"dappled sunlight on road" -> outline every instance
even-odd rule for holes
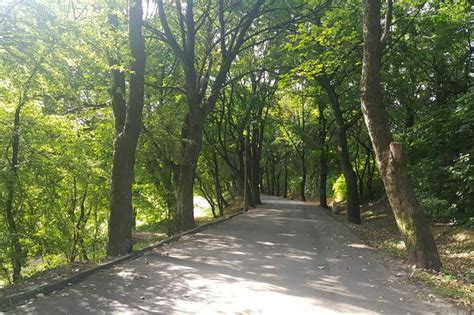
[[[57,294],[23,307],[22,311],[42,312],[49,310],[90,313],[149,313],[172,314],[297,314],[374,313],[422,313],[428,310],[421,302],[415,301],[412,292],[387,271],[374,257],[372,249],[362,246],[349,230],[328,216],[320,209],[298,202],[274,198],[266,198],[264,206],[197,234],[185,237],[180,241],[96,275]]]

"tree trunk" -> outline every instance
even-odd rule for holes
[[[213,198],[212,194],[208,189],[206,186],[206,185],[199,176],[195,176],[198,181],[200,190],[203,196],[208,202],[211,207],[212,215],[213,213],[213,218],[217,218],[218,216],[216,212],[216,203]]]
[[[373,156],[371,151],[369,151],[371,156],[370,159],[368,166],[368,173],[366,185],[367,185],[367,196],[368,200],[370,200],[374,199],[373,186],[373,178],[375,170],[376,164],[375,166],[376,163]]]
[[[214,178],[216,197],[218,205],[219,215],[220,217],[224,216],[225,200],[222,193],[222,188],[220,183],[219,166],[216,154],[214,151],[213,156]]]
[[[384,40],[381,40],[380,12],[381,6],[380,0],[364,0],[364,28],[363,63],[361,83],[361,103],[365,121],[371,140],[387,195],[392,208],[400,231],[405,243],[410,261],[420,268],[439,270],[442,266],[433,236],[426,218],[416,199],[413,187],[409,179],[405,166],[401,144],[394,142],[390,128],[388,114],[383,104],[383,100],[381,80],[381,61],[384,41],[386,40],[388,32],[384,33]]]
[[[249,154],[247,137],[242,135],[239,140],[239,148],[238,152],[239,168],[234,171],[236,171],[235,175],[238,180],[239,184],[239,193],[244,199],[246,198],[249,206],[254,207],[253,195],[251,190],[250,173],[250,164],[249,160],[250,160]],[[245,169],[247,173],[247,177],[245,177]]]
[[[338,143],[337,150],[339,157],[341,170],[346,181],[347,195],[347,218],[349,222],[359,224],[361,223],[360,214],[360,204],[357,186],[357,177],[352,167],[350,159],[349,148],[347,138],[347,127],[345,124],[338,97],[334,87],[324,73],[319,80],[321,85],[325,90],[329,98],[331,106],[333,110],[337,126],[337,141]]]
[[[306,165],[305,150],[303,147],[301,151],[301,156],[302,176],[300,184],[300,197],[301,201],[306,201],[305,192],[306,181],[307,173]]]
[[[12,150],[6,181],[5,217],[11,249],[10,257],[13,271],[12,274],[12,279],[14,283],[21,279],[21,270],[27,255],[23,250],[20,239],[20,235],[18,229],[15,219],[14,206],[17,184],[19,164],[20,142],[21,120],[21,112],[27,101],[27,95],[31,84],[37,72],[40,68],[44,58],[40,58],[39,62],[36,64],[28,78],[24,83],[24,87],[17,106],[15,110],[11,142]]]
[[[251,159],[250,163],[252,171],[251,170],[252,178],[252,188],[253,200],[256,205],[261,203],[259,184],[260,180],[260,150],[257,144],[252,141]]]
[[[248,176],[248,183],[249,187],[248,190],[251,197],[249,200],[251,200],[250,206],[254,208],[257,203],[257,199],[259,200],[260,198],[258,186],[258,168],[256,165],[257,151],[254,145],[254,140],[251,141],[247,138],[247,151],[246,156]]]
[[[245,182],[245,183],[247,187],[247,196],[248,206],[253,208],[256,204],[254,197],[252,180],[253,182],[252,165],[251,145],[249,137],[250,134],[248,129],[247,131],[247,135],[244,140],[245,142],[244,154],[246,174],[247,178]]]
[[[319,113],[319,121],[320,125],[319,140],[321,148],[319,163],[320,167],[319,192],[320,206],[324,208],[329,208],[327,204],[327,182],[328,172],[327,149],[326,139],[327,135],[327,123],[326,119],[324,115],[324,105],[320,101],[318,105]]]
[[[284,173],[283,194],[283,198],[287,198],[288,196],[288,152],[285,152],[284,165]]]
[[[138,0],[134,0],[130,2],[129,13],[129,43],[131,54],[134,59],[131,65],[129,102],[126,113],[126,117],[123,129],[117,136],[114,143],[114,150],[111,181],[111,192],[107,255],[110,256],[117,256],[129,253],[132,249],[132,231],[133,219],[132,196],[133,172],[135,161],[135,155],[141,127],[144,102],[145,48],[142,32],[142,2]]]
[[[266,193],[269,195],[271,195],[273,194],[271,186],[270,172],[269,167],[269,162],[268,160],[265,166],[266,183],[267,187]]]
[[[12,278],[13,282],[16,282],[21,279],[21,270],[23,263],[24,257],[19,235],[15,219],[13,207],[15,196],[17,180],[19,164],[19,153],[20,129],[21,119],[20,121],[21,110],[24,104],[23,100],[20,101],[15,111],[12,139],[12,152],[9,172],[6,183],[7,197],[6,195],[5,214],[6,222],[11,249],[11,261],[13,269]]]
[[[249,205],[249,197],[250,195],[248,181],[248,141],[247,136],[244,136],[244,198],[243,205],[244,211],[248,211]]]
[[[124,125],[126,117],[127,109],[125,97],[126,89],[125,77],[125,73],[115,67],[120,65],[120,62],[114,58],[109,57],[109,64],[112,68],[111,73],[111,85],[110,92],[112,100],[112,106],[114,117],[114,121],[115,133],[116,137],[123,131]],[[119,31],[119,22],[117,14],[109,14],[108,21],[114,33]],[[120,49],[119,47],[115,47],[115,49]]]
[[[280,172],[277,172],[276,175],[276,181],[275,179],[276,187],[276,196],[280,196],[280,187],[281,189],[280,180]]]
[[[271,162],[270,167],[271,177],[272,187],[271,185],[272,195],[276,196],[278,188],[277,184],[276,175],[276,162],[272,153],[271,158]]]
[[[320,156],[320,183],[319,192],[320,206],[324,208],[329,208],[327,204],[327,187],[328,167],[326,154],[326,150],[324,147],[321,151]]]
[[[260,15],[264,0],[257,0],[243,17],[241,24],[229,33],[225,33],[226,25],[224,17],[218,19],[220,30],[221,57],[218,66],[214,65],[212,61],[216,60],[212,54],[212,49],[207,49],[204,56],[197,56],[196,52],[202,53],[201,44],[196,42],[196,36],[204,20],[195,21],[194,6],[195,1],[189,0],[185,1],[185,7],[181,6],[181,1],[176,1],[176,20],[181,27],[172,29],[168,22],[168,15],[162,0],[156,0],[158,13],[162,29],[154,32],[163,33],[167,44],[171,47],[183,67],[185,80],[184,86],[187,96],[188,113],[185,120],[181,137],[183,147],[176,185],[179,229],[187,229],[195,226],[193,211],[193,185],[196,167],[201,148],[202,129],[205,119],[214,108],[220,92],[224,86],[230,69],[235,58],[249,37],[245,35],[252,25],[254,20]],[[209,41],[207,45],[212,45],[213,31],[210,27],[206,36]],[[224,14],[221,0],[217,6],[220,18]],[[232,39],[231,44],[227,47],[227,39],[229,35]],[[211,76],[211,69],[217,69],[217,73]],[[175,36],[174,29],[178,32],[180,36]],[[203,17],[208,15],[209,11],[204,12]],[[202,64],[199,70],[195,65]],[[204,10],[211,10],[209,6]],[[206,59],[210,62],[201,62]]]
[[[261,163],[262,151],[264,137],[265,123],[269,108],[268,106],[264,117],[262,117],[263,113],[263,107],[260,107],[258,114],[259,125],[253,129],[252,146],[253,158],[252,162],[255,176],[253,191],[254,191],[254,198],[255,204],[261,204],[261,192],[263,192]]]
[[[181,161],[176,179],[177,216],[175,222],[177,226],[177,230],[181,231],[195,228],[193,194],[193,189],[196,169],[202,145],[202,141],[204,117],[201,113],[195,113],[192,119],[189,111],[186,116],[185,122],[182,130],[182,134],[181,138],[183,142],[182,161]]]
[[[360,203],[358,194],[357,183],[357,177],[353,169],[350,161],[349,150],[347,140],[347,136],[346,131],[342,128],[338,128],[337,136],[338,140],[338,151],[340,158],[340,163],[341,169],[345,178],[347,191],[347,215],[348,221],[354,223],[359,224],[361,223],[360,216],[360,209],[359,207]]]
[[[359,189],[360,201],[363,202],[368,199],[368,194],[363,193],[365,192],[364,186],[365,186],[364,180],[367,174],[367,182],[369,181],[370,171],[370,166],[372,158],[372,152],[368,150],[366,152],[366,157],[363,170],[360,176],[359,185]]]

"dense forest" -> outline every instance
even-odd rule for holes
[[[225,216],[232,206],[254,207],[261,203],[261,193],[302,200],[318,199],[321,207],[344,207],[349,222],[361,225],[360,204],[388,197],[411,261],[421,268],[440,270],[441,264],[427,220],[474,227],[474,100],[470,1],[414,0],[250,0],[146,0],[62,0],[9,0],[0,2],[0,287],[12,283],[42,270],[74,262],[95,261],[132,252],[135,231],[161,232],[172,235],[196,226],[194,211],[196,195],[206,199],[213,217]]]

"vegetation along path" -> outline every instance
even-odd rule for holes
[[[93,313],[145,313],[154,312],[168,314],[284,314],[376,313],[402,314],[433,313],[441,309],[425,304],[414,295],[414,288],[398,279],[378,261],[371,249],[366,246],[343,225],[330,217],[321,209],[301,202],[265,196],[262,206],[222,224],[186,238],[169,246],[90,277],[61,291],[18,308],[12,312],[56,313],[61,312],[74,314]]]

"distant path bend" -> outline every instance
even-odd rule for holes
[[[298,315],[305,314],[373,313],[400,314],[435,313],[437,310],[416,298],[412,287],[405,284],[395,277],[378,261],[371,249],[366,247],[346,227],[329,216],[320,208],[299,202],[267,196],[263,198],[264,204],[258,208],[194,235],[188,236],[164,248],[92,276],[61,291],[17,308],[12,313],[67,313],[71,314],[122,313],[197,314],[282,314]]]

